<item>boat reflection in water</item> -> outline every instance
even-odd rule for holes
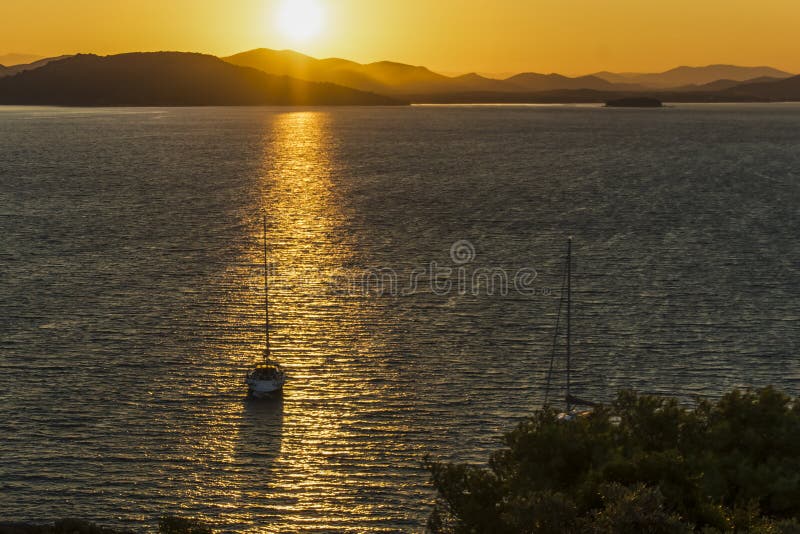
[[[247,400],[244,404],[232,457],[234,477],[227,477],[230,489],[234,490],[243,506],[239,513],[245,513],[249,510],[258,510],[258,522],[261,526],[266,527],[277,520],[280,512],[271,505],[270,487],[276,476],[276,463],[281,453],[284,418],[283,396],[279,395],[267,402]],[[251,530],[252,526],[245,516],[227,519],[226,524],[230,528],[233,519],[241,524],[239,530]]]

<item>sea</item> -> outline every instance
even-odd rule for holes
[[[415,106],[404,108],[0,108],[0,521],[48,522],[68,516],[135,531],[152,531],[163,514],[200,518],[220,532],[422,532],[434,498],[426,460],[483,463],[504,446],[503,434],[548,402],[556,408],[563,404],[566,373],[565,256],[571,238],[571,393],[605,403],[623,389],[677,397],[687,405],[739,388],[774,386],[797,396],[800,379],[800,104],[678,104],[659,109],[608,109],[598,106]],[[271,353],[290,375],[282,397],[264,401],[247,400],[244,374],[262,358],[265,345],[264,227],[265,221]]]

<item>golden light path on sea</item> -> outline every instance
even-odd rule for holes
[[[261,206],[267,211],[270,279],[270,315],[273,356],[287,368],[290,377],[281,400],[244,402],[244,389],[239,376],[221,375],[219,389],[227,393],[230,400],[216,415],[208,413],[207,424],[193,447],[196,455],[216,464],[216,478],[199,480],[188,500],[215,504],[216,514],[208,519],[230,525],[264,525],[264,531],[336,530],[381,516],[364,499],[364,480],[377,487],[390,484],[374,474],[375,460],[384,452],[376,449],[369,414],[380,411],[382,385],[371,383],[370,367],[363,362],[374,353],[372,337],[363,330],[371,312],[362,299],[342,294],[336,282],[352,263],[353,249],[341,229],[344,219],[333,178],[335,141],[330,136],[328,112],[307,111],[278,113],[267,123],[271,130],[265,136],[263,177],[252,202],[245,256],[225,273],[231,287],[225,319],[228,336],[224,357],[235,371],[255,363],[264,346],[262,269],[263,254]]]

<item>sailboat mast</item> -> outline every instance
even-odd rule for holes
[[[568,238],[567,263],[567,324],[566,347],[566,408],[568,414],[571,407],[570,387],[571,385],[571,257],[572,237]]]
[[[264,279],[264,290],[265,296],[264,300],[265,312],[265,336],[266,345],[264,357],[266,361],[270,359],[270,353],[271,349],[270,345],[269,310],[268,283],[267,245],[267,219],[266,212],[263,216],[263,237],[264,255],[263,259]]]

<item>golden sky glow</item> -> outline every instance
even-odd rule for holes
[[[658,71],[682,64],[733,63],[743,65],[768,65],[800,73],[800,39],[796,38],[800,20],[799,0],[605,0],[324,0],[316,0],[325,16],[315,31],[301,25],[290,31],[277,22],[284,3],[309,0],[138,0],[132,3],[124,0],[6,0],[0,3],[0,55],[11,52],[53,55],[78,52],[111,53],[144,50],[185,50],[227,55],[259,47],[295,49],[319,57],[342,57],[362,62],[386,59],[424,65],[446,73],[475,71],[501,73],[529,71],[581,74],[605,69],[619,71]]]

